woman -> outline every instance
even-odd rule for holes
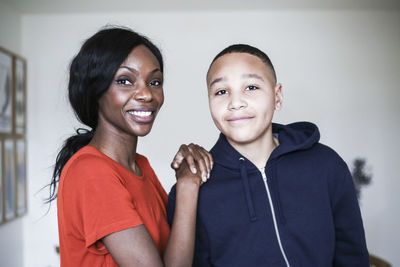
[[[177,208],[171,232],[167,223],[165,211],[167,196],[146,158],[136,153],[138,136],[145,136],[150,132],[155,118],[163,103],[163,63],[161,54],[157,47],[146,38],[126,28],[109,28],[100,31],[86,41],[70,65],[69,100],[79,120],[93,130],[78,130],[77,134],[67,139],[57,158],[51,188],[50,201],[57,197],[61,266],[191,266],[193,254],[196,209],[199,186],[206,180],[212,167],[212,160],[207,151],[197,145],[181,146],[171,166],[176,170],[177,184]],[[59,180],[58,195],[54,192]]]

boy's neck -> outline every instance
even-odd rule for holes
[[[272,135],[272,130],[267,131],[265,135],[258,139],[249,143],[237,143],[228,139],[228,141],[238,152],[244,156],[253,163],[256,167],[260,169],[265,167],[268,160],[272,152],[279,144],[279,142],[277,138]]]

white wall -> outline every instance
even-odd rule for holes
[[[0,45],[4,48],[15,53],[20,53],[21,49],[21,14],[16,10],[5,3],[0,1]]]
[[[315,121],[320,127],[323,142],[333,147],[349,162],[356,156],[366,157],[374,175],[373,184],[363,191],[362,208],[369,250],[391,262],[395,266],[400,266],[400,257],[397,250],[399,237],[397,227],[400,223],[400,215],[397,206],[400,201],[398,193],[400,182],[397,174],[399,142],[396,135],[399,131],[399,119],[400,49],[400,11],[340,11],[304,10],[300,11],[137,13],[115,14],[35,15],[24,15],[22,21],[22,50],[28,61],[28,131],[29,217],[24,221],[25,235],[25,267],[58,266],[58,259],[54,249],[58,242],[55,204],[51,208],[50,213],[43,217],[48,207],[40,202],[47,195],[47,190],[39,191],[49,181],[56,154],[62,142],[78,125],[66,100],[67,69],[69,62],[83,41],[105,24],[111,23],[129,26],[147,35],[161,46],[166,60],[165,103],[151,134],[141,140],[138,151],[149,157],[167,192],[174,182],[174,174],[169,168],[170,161],[181,143],[196,142],[210,149],[218,135],[209,115],[205,82],[205,72],[213,56],[223,48],[232,43],[242,42],[255,45],[267,52],[276,66],[279,81],[283,82],[285,99],[284,108],[276,117],[276,121],[286,123],[298,120]]]
[[[23,267],[23,218],[19,218],[0,226],[0,266],[4,266]],[[21,50],[21,15],[11,7],[0,1],[0,46],[14,53],[20,54]]]

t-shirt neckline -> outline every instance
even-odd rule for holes
[[[135,161],[140,170],[142,174],[141,176],[138,175],[134,173],[118,162],[108,156],[101,151],[97,148],[93,146],[89,145],[85,146],[95,151],[112,163],[122,169],[123,169],[131,175],[142,180],[144,179],[144,167],[142,167],[138,160],[137,161],[139,153],[136,153],[135,157]]]

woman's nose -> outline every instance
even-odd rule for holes
[[[134,97],[136,99],[134,100],[140,101],[149,102],[153,99],[153,95],[151,89],[146,85],[148,84],[144,84],[140,85]]]

